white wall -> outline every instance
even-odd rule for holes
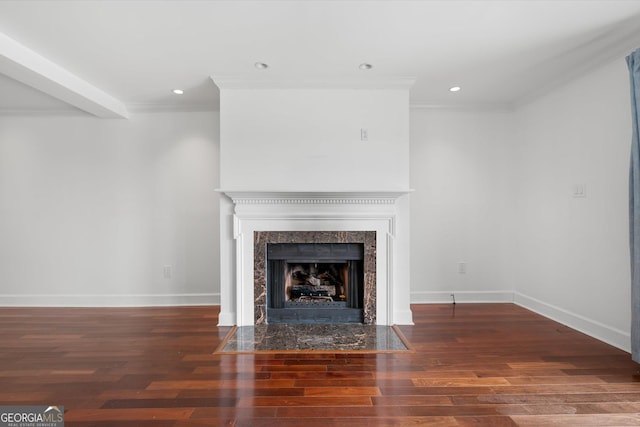
[[[519,226],[515,235],[517,247],[510,259],[516,273],[513,281],[519,302],[623,348],[629,347],[630,307],[630,275],[628,241],[628,172],[631,131],[628,74],[625,59],[621,58],[521,108],[514,116],[518,131],[515,136],[518,142],[515,160],[518,198],[515,216]],[[586,186],[586,198],[573,198],[573,189],[576,184]]]
[[[221,89],[221,188],[229,190],[321,191],[352,190],[407,190],[409,185],[409,90],[286,89]],[[361,141],[361,128],[368,129],[368,141]]]
[[[411,196],[411,277],[412,303],[450,301],[453,292],[457,301],[512,301],[622,348],[629,350],[630,308],[630,282],[628,244],[628,170],[631,133],[628,76],[624,59],[620,59],[512,111],[482,112],[431,110],[413,110],[411,114],[411,185],[416,191]],[[574,198],[573,193],[575,185],[586,187],[586,198]],[[467,274],[458,274],[457,262],[466,262]]]
[[[511,238],[509,223],[513,215],[513,202],[515,187],[512,181],[514,142],[512,137],[511,112],[481,112],[446,110],[416,109],[411,112],[411,184],[415,191],[411,196],[411,280],[412,302],[451,302],[453,292],[457,301],[500,301],[512,299],[513,286],[508,277],[509,266],[505,264]],[[457,267],[459,262],[466,263],[466,273],[460,274]]]
[[[138,305],[161,304],[209,304],[217,301],[219,292],[218,197],[214,190],[218,185],[218,114],[206,113],[166,113],[134,115],[130,120],[107,120],[80,116],[25,117],[0,117],[0,305]],[[164,278],[164,266],[171,266],[171,278]]]
[[[411,111],[410,139],[411,231],[411,302],[449,301],[453,291],[458,301],[514,301],[624,348],[628,348],[630,315],[627,222],[627,182],[630,129],[628,78],[624,59],[620,59],[511,112],[420,110]],[[218,195],[212,190],[223,185],[218,179],[218,115],[214,113],[137,114],[130,120],[101,120],[88,117],[0,117],[0,305],[123,305],[218,302],[220,265]],[[387,146],[367,120],[373,144],[359,142],[359,125],[353,116],[340,130],[351,135],[344,145],[352,144],[370,157],[377,148],[383,158]],[[399,161],[395,180],[384,185],[408,187]],[[264,145],[261,153],[249,152],[257,167],[274,145]],[[587,198],[572,198],[574,184],[586,184]],[[360,163],[367,176],[379,167],[376,163]],[[317,143],[329,136],[320,127],[311,138]],[[307,160],[324,154],[319,148],[304,151]],[[165,264],[174,267],[172,279],[162,277]],[[467,262],[467,274],[457,274],[457,262]],[[277,187],[283,181],[272,181],[267,185]],[[307,131],[298,126],[298,137]]]

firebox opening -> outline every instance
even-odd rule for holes
[[[296,303],[302,304],[309,303],[346,302],[346,288],[348,285],[348,265],[346,262],[340,263],[287,263],[286,267],[285,284],[285,305],[290,305]]]
[[[267,309],[267,322],[272,323],[359,323],[363,321],[363,244],[343,244],[305,243],[303,244],[268,244],[267,249],[267,298],[269,302]]]

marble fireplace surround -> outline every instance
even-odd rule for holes
[[[363,324],[376,324],[376,231],[255,231],[254,236],[254,316],[256,325],[265,324],[267,316],[266,309],[267,296],[266,263],[267,259],[266,252],[267,245],[271,243],[362,243],[364,247],[363,273],[364,295],[363,307],[364,311]]]
[[[358,243],[370,243],[374,251],[369,254],[375,258],[375,268],[370,269],[373,276],[369,278],[370,298],[365,304],[368,322],[379,325],[411,324],[410,311],[403,309],[394,311],[394,292],[409,295],[408,284],[394,283],[394,257],[409,255],[396,253],[396,239],[398,210],[397,199],[407,195],[407,191],[361,192],[277,192],[229,191],[221,190],[233,204],[233,236],[235,243],[235,283],[229,283],[227,289],[221,283],[221,293],[229,292],[235,302],[235,310],[221,306],[221,317],[228,319],[221,323],[234,323],[238,326],[248,326],[263,323],[266,292],[262,275],[256,273],[256,263],[265,262],[255,256],[256,238],[268,241],[298,239],[318,241],[330,240],[326,243],[342,242],[346,239]]]

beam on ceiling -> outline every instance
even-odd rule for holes
[[[112,96],[37,53],[0,32],[0,73],[80,109],[101,118],[128,118],[129,114],[124,104]]]

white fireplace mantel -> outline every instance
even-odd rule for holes
[[[225,194],[231,198],[234,204],[238,205],[249,204],[365,204],[369,205],[374,204],[394,204],[396,199],[403,195],[411,193],[414,190],[382,191],[274,191],[260,191],[226,190],[216,190]]]
[[[253,239],[255,231],[375,231],[377,248],[376,269],[376,284],[377,300],[376,313],[377,323],[381,325],[412,324],[412,318],[409,306],[409,260],[408,198],[411,190],[383,191],[313,191],[309,192],[291,191],[271,191],[217,190],[227,196],[221,203],[227,205],[227,215],[221,216],[221,226],[233,230],[233,241],[223,248],[235,254],[235,261],[228,263],[235,268],[221,283],[221,302],[220,325],[235,325],[242,326],[254,324],[254,314]]]

